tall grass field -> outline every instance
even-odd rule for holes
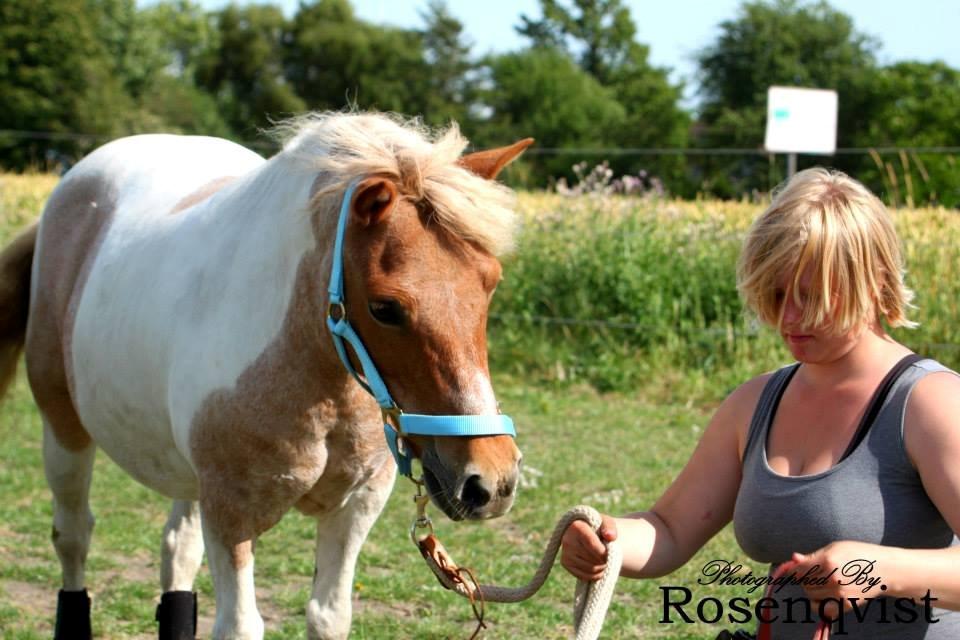
[[[504,278],[495,297],[490,321],[490,360],[501,405],[516,422],[527,469],[515,508],[501,519],[480,523],[451,523],[433,509],[437,534],[459,563],[471,567],[481,581],[515,586],[529,579],[558,516],[580,502],[617,515],[648,507],[682,468],[719,400],[742,380],[789,361],[776,337],[745,318],[734,289],[734,264],[742,235],[763,204],[678,201],[624,197],[520,194],[522,226],[516,251],[504,260]],[[51,638],[60,567],[50,541],[51,507],[41,462],[41,425],[22,371],[0,411],[0,639]],[[134,482],[102,454],[96,463],[91,502],[97,520],[87,571],[97,638],[156,638],[155,608],[159,598],[159,548],[168,502]],[[407,535],[414,513],[411,484],[401,478],[361,554],[353,590],[354,620],[352,639],[468,638],[476,626],[468,603],[443,589],[425,566]],[[724,627],[731,597],[760,597],[735,587],[698,584],[704,565],[721,558],[763,573],[740,552],[728,527],[682,569],[667,577],[642,581],[620,580],[602,638],[712,639]],[[960,212],[940,209],[894,210],[908,259],[908,282],[916,291],[917,330],[896,332],[897,338],[955,368],[960,367]],[[258,541],[256,563],[258,600],[270,639],[304,638],[304,613],[313,571],[313,522],[293,512]],[[558,567],[541,592],[523,605],[488,604],[483,638],[517,640],[570,638],[574,580]],[[0,245],[39,214],[56,177],[0,175]],[[692,615],[700,602],[704,618],[720,617],[720,623],[685,622],[674,613],[663,623],[665,592],[682,588],[690,590]],[[209,635],[214,608],[210,574],[203,568],[198,581],[201,635]]]

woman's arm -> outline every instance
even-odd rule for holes
[[[917,383],[908,401],[905,417],[904,436],[906,450],[920,476],[927,494],[955,534],[960,534],[960,377],[944,372],[928,375]],[[938,600],[937,606],[960,611],[960,546],[937,550],[891,550],[889,579],[885,574],[890,594],[906,597],[921,597],[929,589]]]
[[[617,518],[605,516],[599,537],[584,522],[573,523],[564,536],[561,562],[574,576],[589,580],[599,579],[605,566],[605,547],[601,540],[619,539],[624,552],[621,575],[629,577],[654,577],[666,574],[681,566],[731,519],[741,476],[741,457],[752,415],[761,391],[769,376],[754,378],[735,390],[718,408],[686,466],[651,510]]]

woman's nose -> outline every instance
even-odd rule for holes
[[[784,301],[783,318],[783,323],[787,325],[794,324],[799,321],[802,316],[802,307],[795,302],[793,296],[788,295]]]

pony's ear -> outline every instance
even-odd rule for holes
[[[534,138],[526,138],[508,146],[472,153],[461,157],[457,163],[479,176],[489,180],[494,179],[504,167],[518,157],[528,147],[534,142]]]
[[[371,177],[360,182],[357,186],[352,205],[354,217],[365,226],[371,226],[380,222],[391,212],[398,198],[398,190],[393,181],[383,177]]]

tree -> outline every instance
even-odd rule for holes
[[[621,0],[573,0],[574,9],[567,8],[555,0],[540,0],[543,17],[535,21],[523,14],[517,32],[530,38],[535,46],[549,46],[566,52],[576,59],[584,70],[603,84],[607,84],[615,70],[630,62],[634,62],[639,58],[633,50],[636,29],[627,7],[623,6]]]
[[[960,72],[942,63],[901,62],[876,71],[868,88],[868,97],[872,108],[852,142],[853,146],[872,147],[922,147],[955,146],[960,137]],[[892,204],[918,204],[933,203],[953,207],[960,207],[960,177],[954,156],[941,154],[922,154],[905,152],[862,159],[852,173],[881,194]]]
[[[85,0],[54,0],[38,3],[27,0],[4,0],[0,5],[0,108],[0,129],[43,133],[45,137],[15,138],[0,136],[0,161],[6,167],[44,166],[63,157],[74,157],[122,131],[125,117],[133,110],[133,104],[125,91],[123,80],[114,73],[114,61],[103,41],[99,5]]]
[[[278,6],[265,5],[229,6],[214,15],[217,33],[215,46],[197,64],[196,78],[197,84],[213,94],[223,116],[233,130],[243,138],[252,137],[260,127],[269,126],[272,121],[303,111],[306,105],[284,76],[284,41],[289,28],[287,22]]]
[[[192,0],[165,0],[147,6],[140,10],[140,21],[144,26],[144,32],[156,40],[156,47],[161,57],[164,69],[171,75],[191,83],[198,64],[208,52],[218,48],[217,40],[219,33],[214,22],[202,7]]]
[[[863,121],[863,114],[871,109],[866,90],[874,74],[876,41],[855,31],[852,19],[822,1],[808,5],[799,4],[796,0],[756,1],[742,3],[737,18],[720,23],[721,33],[717,41],[698,54],[701,100],[698,143],[702,146],[761,148],[765,123],[767,88],[772,85],[833,89],[839,93],[838,144],[846,147],[857,136]],[[716,168],[715,175],[723,177],[712,182],[711,187],[721,195],[730,196],[756,189],[768,190],[771,185],[766,166],[742,158],[732,160]]]
[[[138,39],[151,43],[149,47],[158,61],[157,68],[139,94],[140,109],[149,113],[159,122],[158,127],[169,132],[230,137],[235,136],[219,111],[217,99],[196,84],[198,66],[220,49],[217,40],[219,32],[208,14],[191,0],[168,0],[143,8],[138,15]]]
[[[431,0],[426,11],[419,14],[426,24],[421,33],[425,59],[429,69],[426,80],[423,117],[430,123],[443,124],[452,120],[462,123],[468,119],[471,105],[477,100],[476,75],[477,65],[470,57],[471,44],[465,39],[462,23],[451,14],[446,4],[441,0]]]
[[[616,131],[625,119],[625,110],[616,100],[610,91],[577,66],[565,53],[549,47],[534,47],[523,51],[496,56],[487,61],[491,87],[484,98],[489,117],[478,142],[496,144],[529,136],[536,138],[538,148],[594,148],[606,146],[607,142],[602,136],[607,132]],[[532,159],[527,158],[528,182],[544,185],[549,177],[572,176],[571,166],[581,158],[566,155],[542,158],[534,165]]]
[[[632,42],[624,61],[611,71],[607,85],[618,102],[624,107],[626,116],[620,128],[607,134],[607,139],[624,148],[680,148],[688,146],[690,115],[678,105],[682,96],[682,86],[670,84],[666,70],[651,67],[648,62],[648,47]],[[611,159],[611,167],[619,174],[646,172],[660,177],[668,188],[676,194],[686,191],[685,160],[682,155],[648,156],[624,156]]]
[[[564,6],[557,0],[541,0],[542,19],[533,20],[524,15],[517,30],[532,40],[534,46],[563,52],[578,63],[583,70],[608,90],[608,94],[621,106],[623,117],[598,122],[594,130],[594,142],[606,142],[613,146],[635,148],[666,147],[673,148],[687,146],[689,116],[678,106],[683,87],[670,84],[667,70],[651,66],[648,59],[650,48],[636,41],[637,30],[628,8],[619,0],[574,0],[571,7]],[[684,162],[681,156],[654,157],[622,155],[608,160],[616,173],[636,173],[643,170],[665,177],[669,186],[679,191]]]
[[[430,69],[425,60],[421,34],[411,30],[374,26],[356,18],[348,0],[322,0],[312,4],[302,3],[293,19],[286,49],[286,72],[292,86],[311,109],[339,109],[349,105],[370,109],[408,113],[422,113],[425,107]]]
[[[93,21],[97,36],[106,51],[109,71],[123,84],[125,93],[137,100],[168,62],[161,48],[159,34],[145,18],[146,14],[138,11],[134,0],[87,0],[88,17]]]

